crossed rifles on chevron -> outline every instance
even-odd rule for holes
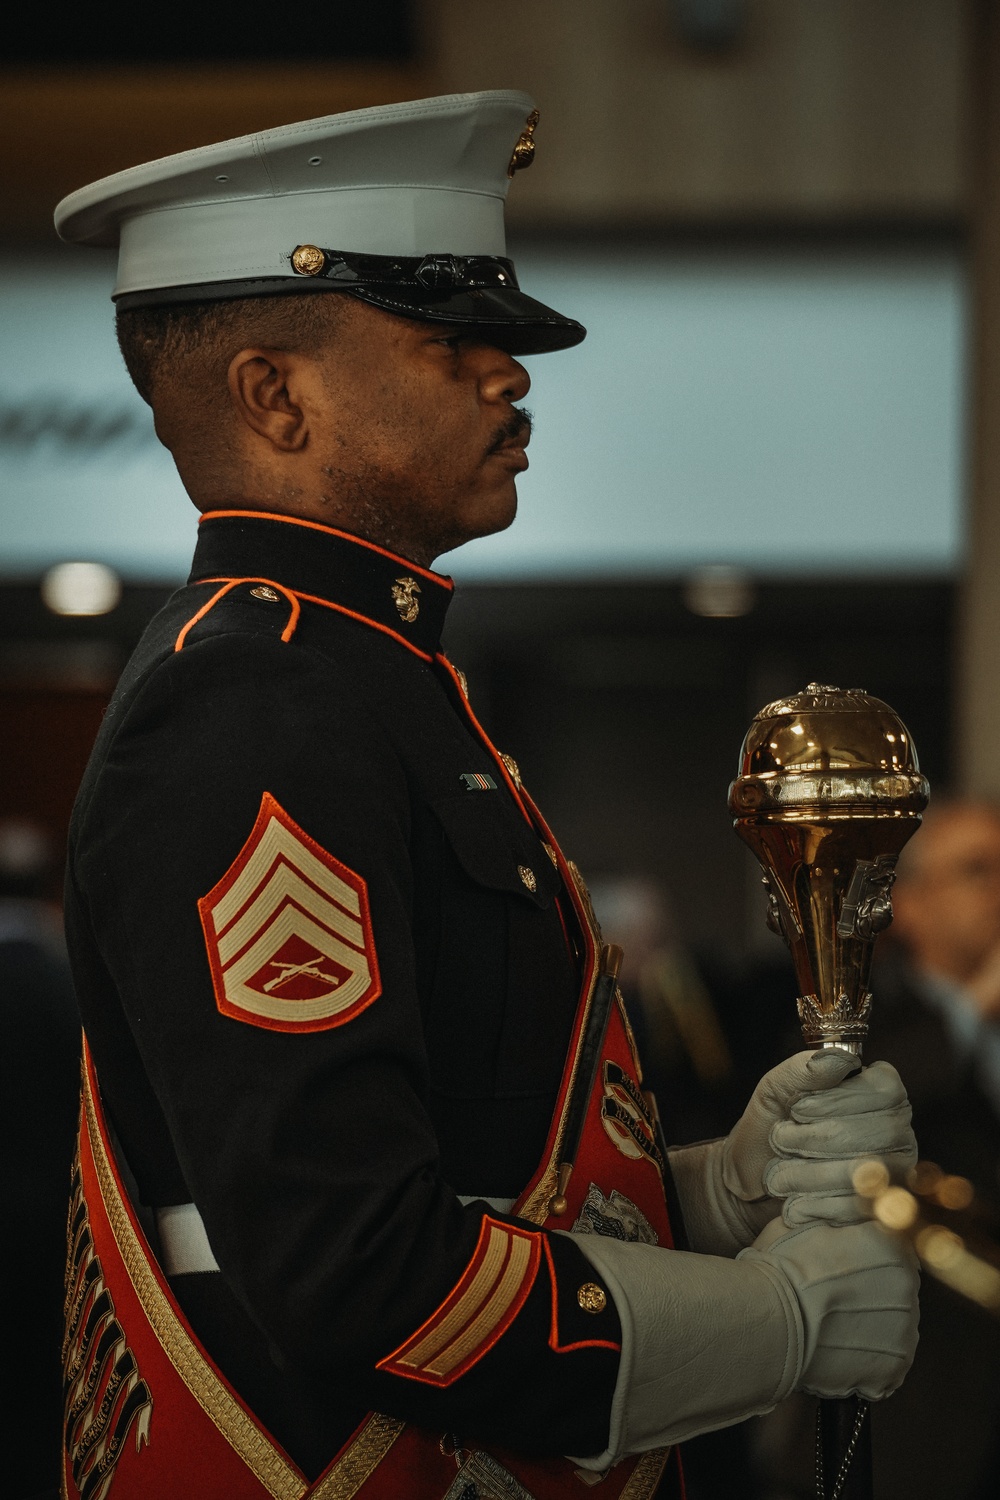
[[[308,961],[298,964],[289,964],[272,959],[269,966],[281,969],[283,972],[266,982],[263,987],[264,991],[269,993],[280,987],[292,979],[301,975],[322,980],[330,984],[331,988],[336,988],[340,982],[338,978],[328,974],[316,967],[313,961]]]

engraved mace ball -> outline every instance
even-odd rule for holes
[[[730,788],[729,803],[736,831],[760,861],[768,902],[767,924],[784,938],[793,957],[799,988],[799,1014],[806,1043],[860,1052],[870,1009],[869,977],[875,937],[891,922],[891,888],[899,852],[918,827],[930,792],[907,727],[890,706],[862,691],[812,683],[802,692],[766,705],[754,718],[742,747],[739,773]]]

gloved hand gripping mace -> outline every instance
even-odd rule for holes
[[[736,831],[760,862],[768,903],[767,922],[790,948],[799,988],[798,1012],[806,1045],[844,1050],[859,1058],[871,1008],[869,980],[875,938],[893,920],[890,892],[900,851],[919,825],[930,792],[908,730],[890,707],[863,692],[810,683],[805,691],[767,705],[757,713],[743,742],[739,773],[730,788],[729,803]],[[825,1500],[824,1472],[834,1480],[830,1500],[871,1500],[870,1438],[864,1401],[852,1399],[820,1402],[820,1442],[817,1455],[818,1494]]]

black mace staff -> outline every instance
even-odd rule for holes
[[[875,938],[892,920],[890,892],[899,852],[918,827],[929,794],[909,732],[891,707],[865,693],[812,683],[803,692],[767,705],[756,714],[742,747],[739,773],[730,788],[729,805],[737,832],[753,851],[761,865],[768,902],[767,924],[786,941],[792,956],[799,989],[798,1012],[806,1045],[843,1050],[859,1058],[871,1008],[870,974]],[[859,1398],[819,1403],[816,1489],[820,1500],[872,1500],[869,1406]]]

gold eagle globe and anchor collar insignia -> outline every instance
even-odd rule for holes
[[[515,145],[508,168],[508,177],[512,179],[516,171],[525,169],[531,165],[534,159],[536,147],[534,135],[540,117],[538,109],[533,109],[527,118],[525,127]]]
[[[409,576],[404,576],[395,580],[391,589],[394,602],[401,620],[408,625],[415,622],[419,615],[420,609],[420,603],[416,596],[421,593],[420,586],[414,578]]]

